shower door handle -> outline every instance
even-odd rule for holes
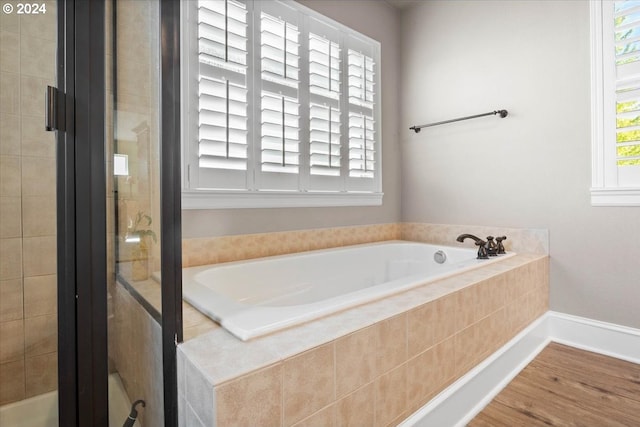
[[[48,85],[46,89],[46,94],[45,98],[46,102],[45,109],[45,127],[46,131],[53,131],[59,129],[58,124],[58,91],[56,87],[50,86]]]

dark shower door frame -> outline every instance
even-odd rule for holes
[[[108,427],[108,395],[107,292],[105,129],[105,0],[58,0],[57,99],[55,111],[57,174],[58,330],[58,370],[59,426],[77,426]],[[161,181],[162,341],[165,427],[177,427],[177,389],[176,344],[182,341],[180,132],[179,1],[159,0],[161,33]]]

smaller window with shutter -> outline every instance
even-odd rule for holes
[[[183,4],[183,94],[185,101],[185,124],[183,128],[184,177],[183,202],[187,208],[381,205],[379,60],[380,44],[295,2],[284,0],[263,1],[245,0],[200,0]]]
[[[592,205],[640,206],[640,1],[593,1],[591,5],[592,77],[592,103],[595,116],[592,121]]]

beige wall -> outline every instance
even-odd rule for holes
[[[182,225],[184,238],[293,230],[299,229],[396,222],[400,221],[400,151],[398,142],[399,78],[399,12],[382,0],[372,1],[346,0],[301,0],[300,3],[379,41],[382,46],[381,84],[382,88],[382,147],[383,190],[384,194],[383,205],[378,207],[328,208],[248,209],[202,210],[183,210]]]
[[[405,221],[549,228],[551,240],[551,309],[572,314],[639,328],[640,274],[637,263],[640,258],[640,209],[595,207],[590,206],[590,105],[589,2],[563,1],[430,1],[421,3],[402,14],[402,114],[401,122],[403,159],[402,216]],[[408,126],[499,109],[509,109],[510,115],[506,120],[492,117],[432,128],[418,134],[408,131]]]
[[[46,14],[34,16],[2,13],[0,17],[0,351],[0,405],[54,390],[57,385],[56,257],[55,154],[54,134],[44,132],[44,96],[46,84],[55,84],[56,22],[56,2],[46,2]]]

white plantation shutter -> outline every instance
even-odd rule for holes
[[[376,185],[375,181],[379,152],[377,141],[377,122],[374,114],[375,98],[375,63],[371,46],[361,40],[350,37],[349,41],[347,78],[348,82],[348,97],[349,119],[348,124],[349,132],[348,136],[349,168],[349,188],[361,190],[373,189]]]
[[[198,5],[198,60],[199,70],[198,93],[198,152],[199,188],[244,188],[246,184],[246,173],[248,166],[248,130],[247,49],[247,12],[245,4],[232,0],[199,0]]]
[[[310,90],[312,94],[336,100],[340,100],[340,91],[341,87],[340,76],[340,48],[338,42],[330,39],[325,36],[316,34],[309,32],[309,58]],[[337,38],[337,31],[333,30],[333,36]]]
[[[280,195],[287,206],[368,205],[381,203],[379,80],[379,44],[292,1],[284,0],[200,0],[183,2],[184,31],[183,62],[186,100],[184,133],[185,193],[197,194],[198,200],[221,195],[237,195],[242,207],[252,206],[247,195]],[[233,201],[221,205],[187,204],[185,208],[234,207]],[[299,195],[302,202],[296,202],[290,195]]]
[[[228,80],[209,79],[201,77],[200,85],[199,134],[200,138],[199,149],[200,167],[225,169],[246,170],[247,166],[247,115],[246,89],[233,84]]]
[[[337,27],[329,25],[316,19],[310,18],[308,23],[309,31],[308,35],[309,101],[309,184],[310,190],[344,191],[343,164],[342,114],[341,109],[344,99],[341,95],[342,50],[340,46],[340,31]]]
[[[329,105],[310,104],[310,106],[310,173],[313,175],[340,176],[341,162],[340,119],[340,110]]]
[[[373,178],[375,169],[376,157],[375,143],[374,136],[375,132],[374,127],[374,121],[372,117],[365,114],[349,112],[349,175],[353,177],[368,178]]]
[[[615,79],[616,83],[615,92],[616,129],[615,158],[618,175],[618,185],[623,187],[640,186],[640,1],[617,1],[614,6],[613,29],[615,60]]]
[[[298,129],[299,117],[297,100],[278,95],[263,92],[261,99],[261,125],[262,129],[261,138],[261,163],[263,171],[298,174],[299,169],[299,133]]]
[[[349,103],[367,108],[371,110],[373,108],[374,88],[374,63],[373,58],[363,53],[349,49],[348,56]]]
[[[266,190],[299,190],[300,154],[300,118],[299,97],[300,75],[300,35],[297,11],[280,2],[261,2],[259,19],[260,73],[260,168],[256,173],[257,187]]]

